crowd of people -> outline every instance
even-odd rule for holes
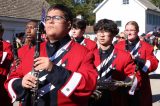
[[[139,34],[139,39],[148,43],[153,46],[155,51],[158,50],[160,50],[160,27],[159,30],[154,32],[155,31],[151,31],[145,34],[146,33],[144,33],[140,35]],[[120,32],[120,34],[117,34],[116,38],[115,36],[116,39],[114,43],[116,43],[122,40],[128,39],[127,38],[127,37],[125,33],[124,32]]]
[[[157,69],[159,61],[155,56],[153,51],[156,47],[159,48],[159,41],[155,40],[154,41],[152,46],[149,40],[143,40],[138,36],[139,28],[137,21],[129,21],[125,26],[124,32],[122,32],[118,35],[119,31],[118,27],[114,21],[109,19],[100,19],[94,26],[94,32],[96,35],[97,40],[96,42],[84,37],[86,26],[86,21],[82,19],[73,18],[71,10],[66,6],[59,4],[51,6],[48,10],[45,19],[45,24],[42,32],[39,29],[41,24],[34,20],[30,20],[26,25],[25,33],[20,33],[16,35],[17,39],[17,54],[18,58],[15,58],[15,51],[12,49],[13,45],[4,41],[2,37],[4,30],[2,24],[0,24],[0,78],[1,82],[0,89],[1,90],[0,97],[1,100],[0,105],[5,106],[13,106],[14,101],[19,101],[20,106],[152,106],[152,96],[149,78],[149,73],[154,71]],[[36,38],[39,34],[43,35],[40,41]],[[154,39],[159,39],[156,35]],[[116,41],[112,40],[117,37]],[[72,35],[68,35],[70,31]],[[23,41],[22,38],[26,38]]]

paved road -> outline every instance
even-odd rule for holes
[[[152,93],[153,97],[152,95],[153,101],[153,106],[160,106],[160,76],[159,74],[158,78],[150,79],[151,83]]]
[[[151,83],[152,92],[153,96],[153,106],[160,106],[160,75],[158,76],[159,78],[156,78],[154,77],[150,79]],[[14,106],[18,106],[17,102],[16,104],[15,102]]]

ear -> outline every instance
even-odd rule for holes
[[[44,31],[46,31],[46,24],[44,24]]]
[[[70,21],[68,21],[68,29],[71,29],[72,26]]]

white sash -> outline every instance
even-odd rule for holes
[[[53,84],[49,83],[48,84],[44,86],[38,90],[38,99],[50,91],[56,88],[55,87]],[[71,42],[72,41],[69,42],[57,51],[52,57],[52,59],[55,59],[59,57],[69,46]],[[47,79],[46,78],[48,74],[45,75],[40,78],[39,77],[39,81],[43,81]],[[61,64],[62,59],[55,65],[60,66]]]
[[[138,49],[139,45],[140,45],[140,41],[139,41],[130,53],[132,56],[133,54],[133,52]],[[138,51],[134,56],[134,57],[138,56]]]
[[[97,70],[100,71],[101,67],[106,65],[113,56],[114,54],[114,49],[111,54],[110,54],[108,58],[104,59],[100,64],[100,65],[97,66]],[[105,76],[113,67],[112,64],[101,74],[103,75],[99,76],[98,75],[98,79],[101,77]]]

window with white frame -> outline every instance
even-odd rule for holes
[[[123,0],[123,4],[129,4],[129,0]]]

